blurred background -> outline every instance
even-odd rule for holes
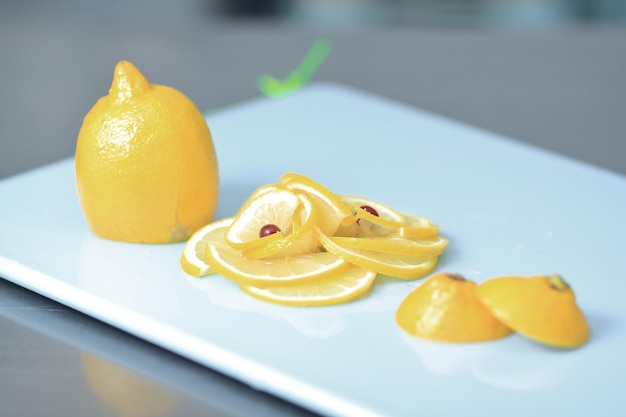
[[[145,21],[159,18],[167,20],[174,19],[270,19],[291,24],[304,24],[343,27],[358,25],[409,25],[452,26],[459,25],[538,28],[558,25],[598,23],[623,23],[626,18],[626,3],[622,0],[181,0],[177,1],[165,0],[112,0],[108,1],[84,0],[2,0],[3,17],[14,18],[42,15],[73,15],[78,18],[102,21],[115,21],[140,18]]]
[[[202,110],[213,111],[259,96],[255,79],[264,72],[281,78],[294,69],[314,41],[322,36],[331,40],[334,49],[313,80],[337,82],[379,94],[626,174],[623,161],[626,97],[626,0],[164,0],[0,0],[0,179],[72,155],[82,118],[97,99],[107,93],[115,61],[131,59],[153,83],[172,85],[190,96]]]

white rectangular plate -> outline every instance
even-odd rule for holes
[[[221,193],[217,218],[232,216],[250,193],[260,185],[274,182],[287,170],[308,175],[337,193],[367,196],[403,211],[428,216],[451,242],[437,270],[456,272],[478,282],[497,275],[559,273],[572,285],[594,333],[588,345],[570,352],[547,348],[516,335],[494,342],[464,345],[445,345],[407,338],[394,322],[394,312],[401,301],[419,282],[388,281],[376,283],[368,297],[343,305],[319,308],[290,308],[263,303],[242,293],[235,284],[218,275],[197,280],[185,275],[178,266],[183,244],[143,245],[107,241],[94,236],[86,226],[77,200],[72,160],[66,160],[0,182],[0,273],[2,277],[261,389],[323,414],[342,416],[459,416],[475,410],[484,416],[588,416],[600,408],[618,415],[626,413],[626,332],[624,324],[626,317],[626,178],[396,103],[334,85],[315,85],[296,95],[276,100],[259,99],[208,117],[220,161]]]

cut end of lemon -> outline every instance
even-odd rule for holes
[[[405,298],[396,311],[395,319],[400,328],[413,336],[434,341],[453,343],[472,342],[478,342],[498,339],[511,334],[512,330],[495,318],[481,303],[476,294],[476,284],[456,274],[439,273],[432,276]]]
[[[477,294],[481,301],[490,312],[501,321],[517,332],[537,342],[557,348],[575,348],[584,345],[590,339],[590,328],[582,311],[577,304],[572,287],[561,285],[554,287],[551,276],[542,275],[528,277],[516,276],[503,276],[490,279],[478,285]]]

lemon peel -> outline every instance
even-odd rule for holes
[[[320,228],[316,228],[315,232],[323,247],[328,251],[342,258],[350,263],[376,272],[382,274],[402,279],[416,279],[424,277],[434,270],[439,259],[435,256],[413,256],[353,248],[343,246],[321,232]]]
[[[200,229],[185,243],[180,260],[180,264],[184,272],[192,276],[197,277],[211,274],[215,272],[205,260],[207,243],[205,239],[215,228],[220,229],[232,222],[232,218],[227,218],[219,221],[213,222],[206,225]]]
[[[401,303],[396,311],[395,319],[399,327],[411,335],[421,338],[435,341],[452,343],[469,342],[478,342],[498,339],[511,334],[512,330],[498,320],[485,308],[476,295],[476,283],[466,279],[459,274],[439,273],[430,277],[408,295]]]
[[[368,250],[388,253],[393,254],[413,256],[437,256],[443,253],[449,241],[444,237],[439,235],[431,238],[411,239],[398,236],[374,237],[369,238],[341,237],[329,237],[333,242],[341,246],[356,249]]]
[[[306,284],[264,288],[242,285],[240,286],[243,291],[256,298],[278,304],[303,307],[308,306],[320,306],[344,303],[359,298],[370,290],[377,274],[372,271],[352,265],[349,269],[326,279],[314,281]]]
[[[528,277],[518,276],[503,276],[490,279],[478,285],[477,294],[480,300],[491,313],[501,321],[517,332],[537,342],[559,348],[574,348],[584,345],[590,339],[590,329],[584,314],[577,304],[575,294],[571,287],[558,275],[536,275]]]
[[[283,185],[290,190],[302,192],[310,197],[319,210],[319,219],[318,224],[324,233],[331,235],[335,232],[340,225],[348,225],[356,221],[356,220],[350,207],[342,201],[340,197],[321,184],[303,175],[295,173],[287,173],[279,178],[279,184]]]
[[[212,220],[217,206],[219,187],[217,159],[210,131],[202,114],[190,99],[174,88],[150,83],[130,61],[119,61],[115,68],[113,81],[108,95],[100,98],[85,116],[78,135],[75,156],[76,183],[80,204],[89,228],[98,236],[113,240],[142,243],[170,243],[187,239],[197,230]]]

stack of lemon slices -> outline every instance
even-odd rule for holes
[[[235,216],[211,223],[198,230],[186,243],[181,258],[181,266],[186,273],[196,277],[217,273],[238,283],[243,291],[262,300],[279,304],[297,306],[311,306],[337,304],[355,299],[367,293],[378,274],[405,279],[419,279],[433,271],[448,243],[447,239],[439,234],[439,228],[423,217],[401,213],[383,204],[366,198],[337,195],[308,177],[294,173],[287,173],[280,178],[278,183],[262,186],[251,195]]]

